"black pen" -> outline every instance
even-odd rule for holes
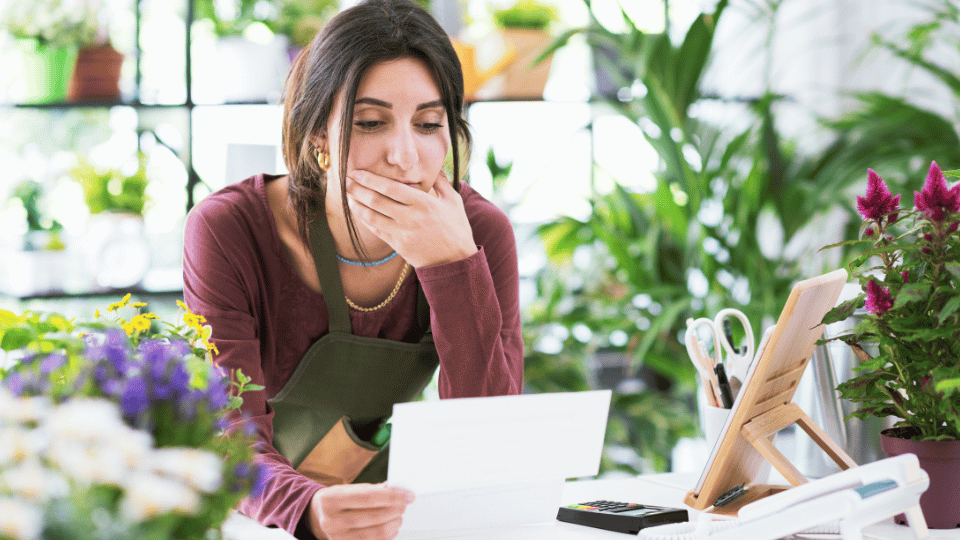
[[[725,409],[731,409],[734,401],[728,377],[727,377],[723,363],[719,363],[714,366],[714,370],[716,374],[720,391],[721,398]]]

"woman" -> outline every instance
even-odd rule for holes
[[[186,303],[212,325],[218,363],[229,369],[240,368],[266,390],[245,393],[242,410],[252,418],[261,441],[258,456],[272,477],[262,497],[244,502],[240,510],[268,526],[280,527],[302,538],[394,538],[412,493],[386,485],[386,455],[372,440],[396,402],[414,399],[438,371],[440,398],[518,394],[523,383],[516,247],[510,224],[504,214],[459,180],[461,154],[468,154],[470,139],[463,113],[463,72],[448,38],[428,13],[408,0],[370,0],[334,17],[298,57],[287,79],[284,98],[283,147],[288,176],[259,175],[230,186],[202,200],[189,215],[185,232],[184,277]],[[448,159],[452,162],[452,180],[441,170]]]

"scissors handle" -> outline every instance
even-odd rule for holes
[[[725,308],[718,312],[714,321],[717,333],[719,334],[723,331],[724,323],[731,317],[737,319],[743,326],[746,336],[746,349],[742,354],[739,350],[732,342],[732,336],[724,335],[718,335],[716,339],[719,341],[729,357],[734,364],[741,362],[750,362],[754,358],[755,346],[754,334],[749,320],[743,312],[734,308]]]

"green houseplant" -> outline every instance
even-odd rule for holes
[[[862,249],[849,264],[851,274],[859,281],[863,293],[830,311],[823,322],[836,322],[851,316],[856,308],[865,308],[855,329],[834,338],[852,346],[861,360],[856,376],[838,386],[842,397],[860,405],[853,415],[862,419],[870,417],[896,417],[895,426],[882,432],[883,449],[889,454],[916,453],[931,479],[931,486],[920,501],[929,525],[934,528],[953,528],[960,523],[960,500],[955,489],[960,477],[960,343],[956,338],[960,317],[960,185],[948,188],[943,171],[933,162],[921,191],[915,191],[913,208],[901,208],[899,195],[894,196],[880,176],[870,169],[866,195],[857,198],[858,210],[863,219],[860,239],[847,242]],[[945,461],[952,454],[952,462]]]
[[[330,17],[336,13],[339,4],[334,0],[281,0],[277,5],[277,13],[275,18],[264,22],[274,33],[287,36],[290,41],[290,47],[297,51],[304,48]]]
[[[242,422],[228,428],[228,416],[241,405],[243,391],[255,388],[241,372],[225,373],[210,361],[216,350],[209,342],[210,328],[184,306],[177,321],[163,321],[126,296],[89,320],[76,322],[56,313],[12,312],[0,310],[0,349],[9,360],[0,370],[0,399],[7,414],[0,416],[0,435],[9,451],[0,462],[0,537],[19,539],[95,538],[214,538],[234,504],[247,495],[257,496],[266,481],[263,470],[253,464],[253,436]]]
[[[146,189],[148,182],[146,168],[146,157],[141,153],[137,158],[136,170],[110,169],[99,168],[82,158],[70,172],[70,176],[76,180],[82,187],[86,204],[91,214],[100,214],[106,212],[128,214],[142,216],[147,202]]]
[[[519,0],[514,4],[506,8],[494,10],[493,15],[495,24],[501,29],[526,29],[546,31],[550,25],[556,21],[558,17],[556,8],[554,6],[533,0]]]
[[[45,198],[46,192],[44,185],[32,179],[28,179],[18,183],[11,192],[9,202],[22,208],[25,223],[22,229],[22,236],[18,236],[16,242],[1,248],[3,263],[0,267],[0,291],[19,297],[59,292],[64,288],[62,269],[67,265],[68,257],[64,240],[62,226],[57,220],[48,218]]]
[[[624,32],[613,32],[592,17],[588,25],[563,32],[548,51],[561,47],[575,36],[583,36],[592,49],[611,49],[619,60],[599,63],[619,91],[598,96],[598,106],[621,115],[639,126],[646,142],[656,150],[660,160],[652,190],[634,191],[612,179],[613,189],[590,197],[590,211],[585,219],[562,216],[538,229],[550,263],[537,275],[538,296],[528,312],[528,366],[559,364],[564,368],[544,383],[555,387],[566,383],[590,366],[577,365],[594,351],[619,351],[628,361],[628,377],[650,370],[671,383],[664,391],[672,407],[651,407],[644,421],[665,432],[682,433],[693,425],[695,372],[682,343],[686,318],[713,317],[721,308],[736,307],[747,314],[757,335],[762,334],[764,320],[779,314],[794,282],[808,275],[819,275],[827,267],[806,267],[783,249],[773,252],[761,248],[761,239],[777,228],[785,245],[804,238],[812,226],[857,178],[833,174],[831,154],[807,157],[781,136],[776,127],[777,107],[783,97],[769,92],[750,98],[731,99],[703,94],[702,77],[711,56],[715,30],[728,6],[721,0],[713,11],[699,14],[678,42],[665,34],[643,31],[623,12]],[[735,108],[751,122],[746,128],[728,129],[693,113],[699,104]],[[633,446],[645,455],[656,455],[659,466],[669,467],[669,450],[651,444]],[[647,383],[646,394],[660,385]],[[563,346],[544,347],[558,339]]]

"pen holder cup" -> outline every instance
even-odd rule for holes
[[[729,414],[732,410],[701,403],[701,425],[704,436],[710,448],[714,446],[721,435]]]

